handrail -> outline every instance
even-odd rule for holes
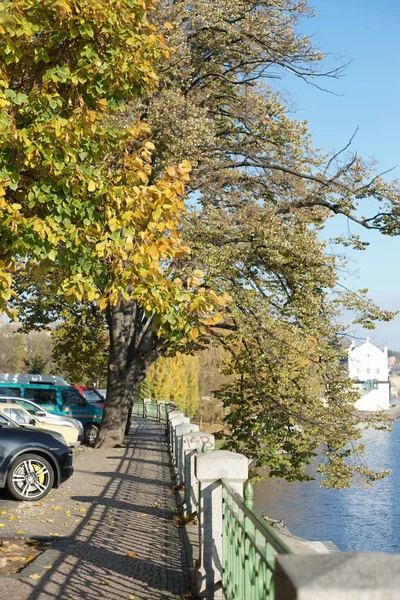
[[[222,575],[222,587],[225,600],[274,600],[274,586],[275,554],[292,554],[291,550],[263,520],[253,509],[253,490],[249,481],[245,488],[244,499],[236,492],[232,488],[226,480],[222,479],[222,516],[223,520]]]
[[[132,407],[132,416],[139,416],[145,418],[155,419],[159,421],[167,421],[167,412],[165,402],[154,401],[134,400]]]

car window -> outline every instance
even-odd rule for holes
[[[25,411],[16,408],[12,408],[4,407],[2,411],[5,415],[9,417],[14,421],[19,424],[29,424],[30,419],[29,415],[25,413]]]
[[[102,402],[103,400],[101,396],[95,391],[90,389],[88,389],[83,391],[83,396],[84,394],[85,399],[92,403],[97,402]]]
[[[25,388],[25,397],[31,400],[40,405],[57,405],[56,394],[56,390],[52,389],[29,388]]]
[[[78,391],[73,389],[63,390],[61,391],[63,403],[66,405],[71,406],[71,405],[76,406],[85,406],[86,404],[84,398],[80,395]]]
[[[31,414],[35,415],[39,409],[35,406],[29,403],[30,402],[25,402],[22,398],[21,400],[18,400],[18,404],[20,404],[26,410]],[[0,401],[1,403],[1,399],[0,397]]]
[[[5,387],[0,386],[0,396],[5,396],[20,397],[20,390],[19,388]]]
[[[4,416],[0,414],[0,425],[3,426],[9,426],[11,425],[10,421],[7,420]]]

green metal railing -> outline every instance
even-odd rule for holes
[[[167,408],[165,402],[151,401],[135,400],[133,404],[132,411],[132,416],[138,416],[151,419],[155,419],[161,421],[167,421]]]
[[[292,554],[291,550],[262,519],[253,509],[253,489],[250,481],[246,484],[244,492],[244,499],[229,486],[228,482],[222,480],[223,547],[222,552],[223,571],[222,580],[223,596],[225,600],[274,600],[274,581],[275,559],[276,554]]]

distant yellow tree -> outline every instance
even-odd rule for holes
[[[198,382],[199,368],[198,358],[195,356],[189,356],[178,353],[175,357],[159,358],[149,369],[146,378],[141,387],[140,394],[141,398],[150,397],[156,400],[169,400],[174,402],[179,409],[189,416],[193,416],[197,408],[199,400]]]

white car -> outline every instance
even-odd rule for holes
[[[82,442],[84,435],[83,425],[80,421],[74,418],[66,416],[53,414],[47,411],[43,408],[30,400],[22,398],[9,396],[0,396],[0,403],[7,403],[11,404],[18,403],[30,413],[35,416],[37,420],[43,423],[68,426],[78,430],[78,442]]]

